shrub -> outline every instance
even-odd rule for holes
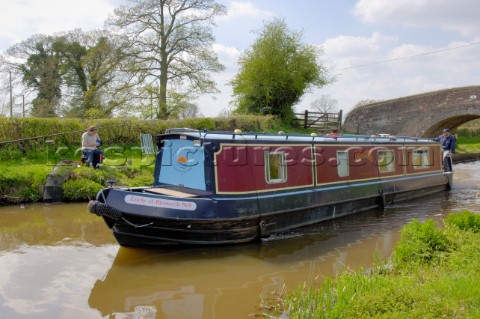
[[[166,129],[184,127],[201,130],[213,130],[232,131],[238,128],[244,131],[271,131],[280,125],[280,121],[275,117],[271,116],[238,115],[229,117],[209,118],[197,118],[166,120],[140,120],[133,118],[121,118],[92,120],[84,119],[50,118],[0,118],[0,140],[8,143],[0,144],[0,160],[14,160],[25,157],[42,160],[46,157],[50,160],[56,161],[62,158],[79,159],[80,136],[89,125],[99,126],[99,134],[104,142],[105,147],[120,145],[140,145],[139,134],[143,133],[155,135],[164,133]]]
[[[107,181],[111,180],[115,181],[117,186],[118,185],[133,187],[140,186],[153,185],[153,171],[150,169],[146,169],[142,170],[129,167],[123,167],[120,169],[103,165],[101,169],[96,170],[83,166],[74,169],[71,173],[69,179],[72,180],[90,180],[100,185],[107,186]]]
[[[154,180],[153,178],[153,174],[149,171],[145,173],[137,173],[137,174],[134,178],[129,181],[129,186],[133,187],[144,186],[149,186],[153,185]]]
[[[106,181],[110,178],[109,177],[108,173],[103,170],[95,170],[85,166],[81,166],[81,167],[76,168],[71,172],[70,177],[71,180],[83,179],[87,179],[93,181],[98,184],[102,185],[106,185]]]
[[[42,197],[42,195],[40,192],[38,187],[35,187],[35,185],[32,185],[32,187],[24,186],[26,187],[21,190],[20,194],[22,201],[27,202],[35,202],[39,201]]]
[[[279,121],[276,117],[270,116],[238,115],[225,118],[194,118],[170,120],[138,120],[134,118],[121,118],[92,120],[84,119],[49,118],[0,118],[0,141],[11,141],[19,139],[27,139],[22,141],[8,144],[23,151],[29,151],[46,146],[46,139],[51,140],[51,148],[62,145],[73,146],[79,146],[81,135],[89,125],[95,125],[99,127],[99,133],[105,143],[111,144],[118,144],[139,143],[139,133],[145,133],[155,135],[163,133],[167,128],[184,127],[201,130],[205,129],[212,130],[225,130],[232,131],[237,128],[247,131],[265,131],[279,125]]]
[[[12,203],[21,202],[35,202],[41,199],[41,191],[46,180],[46,176],[49,168],[44,165],[29,165],[28,169],[22,166],[18,167],[9,165],[0,166],[0,198],[3,198],[3,201],[7,203],[12,202]]]
[[[438,261],[440,257],[439,253],[447,251],[451,244],[442,230],[437,228],[435,222],[430,219],[423,223],[415,219],[404,227],[401,232],[401,238],[394,252],[393,257],[394,262],[398,265],[403,263],[426,264]]]
[[[69,180],[62,185],[63,193],[63,199],[66,201],[81,201],[85,200],[94,199],[99,190],[105,188],[102,185],[90,180],[86,179],[80,178],[81,179]]]
[[[463,211],[462,213],[456,214],[449,214],[445,220],[446,224],[455,226],[462,230],[468,230],[472,231],[476,233],[480,232],[480,215],[469,211]]]

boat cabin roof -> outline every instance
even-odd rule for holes
[[[319,135],[315,133],[310,134],[303,134],[279,132],[277,134],[273,133],[249,132],[243,132],[237,129],[233,132],[225,131],[218,131],[198,130],[186,128],[172,128],[166,130],[164,134],[158,135],[162,139],[171,136],[184,136],[190,139],[230,141],[239,141],[280,142],[284,141],[291,142],[303,142],[346,143],[417,143],[434,143],[432,139],[403,136],[394,136],[389,134],[367,135],[342,134],[337,136]]]

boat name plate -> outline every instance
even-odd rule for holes
[[[185,201],[171,200],[162,198],[144,197],[146,196],[130,195],[130,194],[125,196],[125,203],[129,204],[152,207],[167,208],[182,210],[192,211],[196,210],[197,206],[195,202]]]

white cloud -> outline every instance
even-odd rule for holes
[[[232,99],[232,87],[228,84],[234,77],[238,71],[238,60],[244,48],[252,42],[254,37],[252,31],[259,29],[263,21],[276,15],[270,11],[260,9],[251,1],[234,1],[236,0],[227,3],[228,15],[216,18],[219,22],[219,27],[216,31],[223,39],[224,43],[214,45],[214,49],[218,56],[221,63],[225,65],[226,69],[220,73],[212,74],[212,77],[215,81],[221,93],[213,95],[205,95],[200,97],[194,102],[199,106],[203,114],[207,116],[217,116],[223,109],[228,109]]]
[[[465,42],[453,42],[444,47],[437,47],[426,45],[400,44],[396,38],[375,33],[368,37],[348,37],[344,36],[328,39],[323,45],[326,56],[333,70],[338,74],[336,82],[305,97],[302,103],[296,109],[301,110],[308,108],[310,103],[321,95],[328,94],[333,98],[338,100],[340,108],[347,112],[359,101],[367,99],[385,100],[448,88],[474,85],[478,84],[477,71],[480,67],[480,62],[477,58],[480,54],[480,45],[469,45]]]
[[[219,44],[215,44],[213,47],[219,58],[221,63],[225,65],[226,69],[220,73],[212,74],[212,77],[215,81],[221,93],[213,95],[205,95],[196,100],[195,103],[200,107],[203,114],[210,117],[218,115],[220,111],[229,107],[232,93],[232,89],[228,82],[233,79],[238,70],[238,66],[237,62],[241,52],[239,49]]]
[[[230,47],[220,44],[213,44],[213,49],[217,54],[221,60],[221,62],[227,66],[233,63],[236,63],[241,53],[241,52],[238,48]]]
[[[447,0],[407,0],[395,1],[373,0],[359,0],[355,6],[354,11],[355,16],[359,17],[364,22],[378,24],[398,25],[410,27],[435,28],[456,32],[464,36],[474,36],[480,32],[480,25],[478,22],[478,1],[474,0],[459,0],[455,1]]]
[[[22,41],[35,34],[50,34],[62,31],[69,31],[77,28],[81,28],[85,30],[90,30],[103,27],[104,22],[109,13],[113,12],[115,5],[111,0],[100,1],[98,0],[85,0],[81,1],[71,0],[45,0],[41,1],[31,0],[23,0],[19,1],[10,1],[3,4],[0,13],[0,50],[3,51],[15,43]]]
[[[219,20],[227,20],[236,19],[244,17],[260,19],[270,17],[274,14],[266,10],[262,10],[257,7],[250,1],[232,1],[228,7],[228,14],[225,16],[219,18]]]
[[[398,43],[398,38],[383,35],[378,32],[375,32],[369,37],[341,36],[333,38],[327,39],[322,45],[323,48],[327,57],[332,63],[331,67],[334,71],[353,66],[360,65],[381,59],[384,57],[385,49]]]

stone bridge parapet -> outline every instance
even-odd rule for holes
[[[352,133],[370,135],[384,133],[400,136],[433,137],[440,135],[443,128],[449,128],[453,131],[462,124],[480,117],[480,86],[469,86],[442,90],[374,103],[356,108],[349,112],[344,122],[344,131]]]

